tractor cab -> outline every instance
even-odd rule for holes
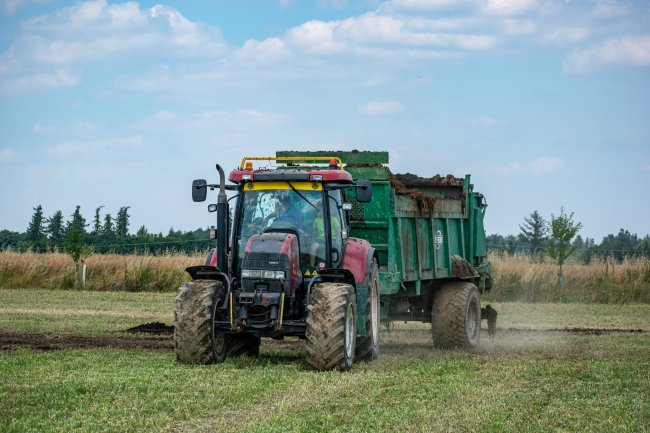
[[[244,158],[241,167],[230,174],[229,179],[238,185],[239,195],[234,215],[230,269],[234,275],[240,275],[243,279],[252,272],[257,276],[257,269],[249,269],[244,265],[246,254],[255,251],[257,247],[268,253],[268,240],[274,232],[292,235],[283,239],[290,243],[295,236],[298,262],[295,267],[304,279],[317,274],[319,270],[340,267],[343,259],[343,250],[348,231],[344,211],[351,206],[345,203],[343,190],[353,186],[351,175],[344,170],[340,158],[319,158],[311,163],[326,162],[326,166],[305,166],[289,163],[285,166],[253,170],[252,164],[253,160],[279,160],[283,158]]]

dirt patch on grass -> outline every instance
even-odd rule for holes
[[[153,322],[140,325],[121,331],[121,332],[126,333],[142,333],[158,335],[173,335],[173,325],[166,325],[160,322]]]
[[[108,337],[104,336],[90,337],[56,333],[36,334],[25,333],[11,334],[0,333],[0,350],[13,350],[23,348],[29,348],[39,350],[57,350],[75,348],[98,348],[105,347],[127,349],[164,350],[169,350],[173,349],[173,342],[171,337],[148,337],[144,338],[128,337]]]
[[[22,348],[29,348],[37,350],[57,350],[75,348],[99,348],[106,347],[122,349],[161,350],[173,350],[173,327],[156,322],[136,326],[120,332],[130,334],[141,334],[132,336],[99,336],[95,337],[81,336],[62,333],[0,333],[0,350],[14,350]],[[526,338],[545,334],[556,333],[586,335],[604,335],[618,333],[648,333],[648,330],[633,328],[596,328],[576,327],[554,328],[525,328],[509,327],[497,329],[497,340],[511,343],[522,338]],[[391,349],[404,348],[404,338],[407,342],[407,346],[416,351],[419,346],[428,350],[429,346],[429,329],[420,329],[398,332],[394,335],[386,332],[383,337],[382,349],[390,353]],[[304,349],[304,340],[291,338],[284,340],[262,339],[264,348],[276,354],[288,350],[292,351]],[[486,334],[484,340],[489,341]],[[510,334],[505,336],[501,333]]]

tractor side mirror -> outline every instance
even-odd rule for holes
[[[361,179],[357,181],[357,189],[356,196],[358,202],[363,203],[369,203],[372,199],[372,185],[370,181],[365,179]]]
[[[192,186],[192,198],[194,202],[202,202],[206,200],[207,192],[207,183],[205,179],[198,179],[193,181]]]

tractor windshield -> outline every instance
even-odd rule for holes
[[[302,273],[308,276],[327,263],[325,231],[325,220],[323,216],[327,214],[328,209],[331,216],[329,224],[332,235],[331,243],[332,251],[336,251],[334,261],[338,260],[342,244],[341,238],[340,191],[332,191],[336,195],[328,198],[329,206],[324,199],[325,195],[321,184],[308,182],[250,182],[245,185],[239,199],[241,203],[238,228],[239,232],[234,235],[238,253],[236,269],[244,257],[247,242],[252,235],[271,229],[291,229],[296,231],[299,241]]]

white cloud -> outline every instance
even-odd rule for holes
[[[235,54],[239,61],[245,64],[258,63],[265,63],[285,60],[291,56],[291,54],[285,43],[281,38],[275,37],[271,37],[262,41],[250,40],[246,41],[244,46]]]
[[[506,19],[503,24],[504,28],[504,32],[509,35],[522,35],[534,33],[537,29],[536,25],[532,20],[524,19]]]
[[[489,14],[504,16],[520,15],[528,12],[536,8],[538,4],[537,0],[488,0],[487,4],[484,7],[484,11]]]
[[[122,58],[130,63],[149,60],[153,58],[184,59],[192,57],[202,59],[224,53],[226,48],[218,29],[188,20],[180,12],[170,7],[158,5],[150,9],[141,9],[137,3],[108,4],[105,0],[78,3],[55,12],[33,18],[22,24],[21,30],[11,45],[0,57],[0,73],[20,73],[27,69],[40,66],[57,65],[67,66],[91,60],[116,59]]]
[[[472,17],[460,18],[427,18],[422,16],[394,15],[372,12],[361,15],[337,21],[323,21],[313,20],[288,30],[282,38],[274,37],[261,41],[249,40],[237,53],[238,58],[246,60],[258,57],[262,60],[279,60],[293,55],[298,56],[310,55],[321,56],[329,56],[337,54],[349,54],[365,56],[383,57],[388,55],[414,57],[448,57],[452,55],[449,50],[484,50],[494,47],[497,43],[497,37],[485,32],[464,31],[473,26],[478,26],[478,21]]]
[[[645,66],[650,65],[650,35],[644,35],[640,36],[631,36],[612,38],[608,39],[601,43],[589,46],[585,48],[573,50],[564,61],[563,68],[566,73],[578,73],[586,71],[603,64],[619,64]]]
[[[67,88],[74,87],[78,85],[80,81],[81,75],[62,69],[52,73],[36,73],[3,80],[0,81],[0,93],[5,94],[32,92],[48,89]]]
[[[617,1],[613,0],[599,0],[596,5],[593,11],[595,16],[603,18],[607,18],[619,16],[628,14],[630,12],[630,8],[627,4],[623,4]]]
[[[17,154],[17,152],[11,148],[1,148],[0,151],[0,163],[4,162],[8,162],[16,158]]]
[[[372,101],[358,108],[359,112],[368,115],[383,115],[399,113],[404,111],[404,107],[400,102],[396,101]]]
[[[548,43],[558,45],[576,44],[585,41],[589,36],[589,29],[582,27],[562,27],[549,32],[542,36],[542,41]]]
[[[305,23],[297,27],[292,28],[288,33],[287,38],[294,46],[301,48],[308,53],[319,54],[329,54],[341,51],[344,47],[343,43],[337,41],[334,37],[334,30],[340,23],[336,21],[326,22],[323,21],[313,20]]]
[[[394,0],[385,2],[381,5],[381,9],[387,11],[433,11],[441,9],[454,8],[466,4],[476,3],[476,0]]]

